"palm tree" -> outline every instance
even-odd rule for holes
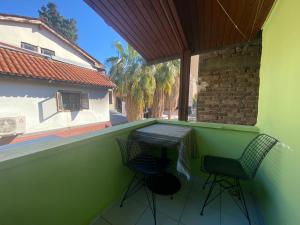
[[[169,111],[168,112],[168,119],[171,119],[171,116],[172,114],[176,109],[178,105],[179,97],[179,91],[180,79],[179,75],[175,78],[175,82],[172,88],[171,94],[169,95],[165,94],[165,110]]]
[[[143,114],[144,108],[148,107],[152,104],[152,100],[155,88],[155,81],[153,75],[155,71],[155,66],[148,66],[146,67],[143,59],[128,43],[126,48],[123,48],[122,44],[118,42],[114,45],[118,53],[118,56],[108,58],[106,61],[111,66],[109,72],[111,78],[116,85],[115,94],[125,100],[125,107],[127,115],[128,120],[131,121],[137,120],[143,118]]]
[[[153,117],[157,118],[161,118],[165,107],[165,98],[168,99],[172,94],[172,92],[176,92],[177,88],[173,86],[179,84],[175,81],[178,79],[180,65],[178,60],[174,60],[156,65],[156,70],[154,76],[155,78],[156,86],[153,98],[153,102],[151,112]],[[169,114],[171,113],[170,111],[175,107],[170,105],[169,110]],[[176,95],[176,93],[173,93],[174,94]]]

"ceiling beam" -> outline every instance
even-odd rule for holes
[[[181,51],[185,51],[185,50],[189,49],[188,43],[186,37],[184,33],[183,28],[178,15],[175,5],[173,0],[160,0],[161,5],[165,13],[167,19],[172,29],[178,44],[180,47]]]

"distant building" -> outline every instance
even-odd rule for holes
[[[21,134],[30,134],[34,133],[60,129],[84,127],[85,130],[89,130],[87,126],[91,126],[95,131],[95,126],[101,127],[110,126],[109,105],[109,91],[115,86],[106,75],[103,65],[75,44],[70,42],[38,19],[11,15],[0,14],[0,137]]]

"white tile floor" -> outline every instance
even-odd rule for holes
[[[180,178],[182,186],[181,190],[174,196],[173,200],[165,196],[157,196],[157,225],[247,225],[248,221],[241,211],[231,198],[227,192],[222,195],[222,199],[218,198],[208,206],[205,209],[203,217],[200,214],[201,207],[208,190],[202,190],[203,179],[199,178],[195,178],[192,182],[188,182],[184,179]],[[127,200],[122,208],[119,207],[119,202],[117,202],[107,209],[97,217],[91,225],[154,225],[153,217],[147,203],[146,195],[144,190],[140,190]],[[248,207],[252,221],[252,225],[259,225],[252,199],[246,195]],[[216,188],[216,193],[220,189]]]

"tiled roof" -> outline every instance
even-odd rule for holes
[[[108,87],[111,88],[116,86],[103,72],[85,68],[78,66],[56,61],[38,54],[24,51],[0,45],[0,76],[2,75],[15,77],[32,78],[45,80],[52,81],[56,81],[74,84]]]
[[[83,126],[69,127],[56,130],[52,131],[48,131],[42,132],[38,134],[29,134],[21,136],[17,136],[16,138],[9,142],[9,144],[13,144],[26,141],[32,140],[49,136],[54,136],[64,138],[76,136],[81,135],[87,133],[98,131],[108,127],[111,127],[111,123],[110,121],[106,121],[106,122],[97,123],[85,125]]]

